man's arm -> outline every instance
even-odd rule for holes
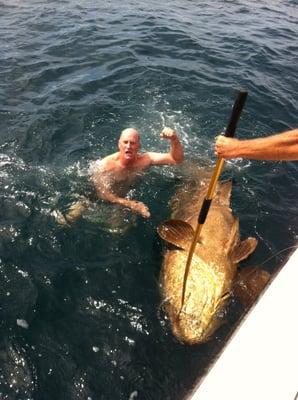
[[[166,165],[177,164],[181,163],[184,159],[184,153],[183,148],[175,131],[170,128],[165,127],[159,136],[165,139],[170,140],[170,151],[167,153],[161,153],[149,152],[147,153],[150,158],[151,165]]]
[[[145,218],[150,218],[150,213],[148,207],[141,202],[132,200],[117,196],[118,195],[114,194],[110,188],[110,180],[107,172],[98,170],[98,171],[90,177],[93,183],[98,197],[104,200],[130,208],[134,212],[141,214]]]
[[[215,149],[215,154],[220,157],[227,158],[245,158],[263,160],[298,160],[298,129],[295,129],[263,138],[243,140],[232,138],[227,138],[223,136],[219,136],[216,138]]]

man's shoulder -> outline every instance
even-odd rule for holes
[[[109,168],[114,167],[115,164],[118,158],[118,154],[120,153],[114,153],[112,154],[107,156],[100,160],[99,164],[104,168]]]
[[[109,171],[114,169],[116,164],[117,158],[118,153],[114,153],[103,158],[104,159],[99,159],[93,162],[91,168],[91,172],[95,173],[100,171],[101,172]]]

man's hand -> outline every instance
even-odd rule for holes
[[[148,207],[143,203],[138,201],[130,200],[130,206],[131,210],[142,215],[144,218],[148,218],[150,217],[150,213]]]
[[[234,138],[228,138],[224,136],[220,135],[218,136],[217,136],[215,141],[214,152],[216,156],[226,158],[231,158],[238,157],[239,155],[239,145],[240,141],[238,139]]]
[[[165,127],[160,134],[160,137],[164,139],[173,140],[177,140],[177,135],[175,131],[168,127]]]

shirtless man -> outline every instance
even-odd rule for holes
[[[167,127],[161,132],[160,137],[170,141],[170,149],[168,153],[145,152],[143,153],[139,152],[140,148],[140,137],[138,131],[133,128],[128,128],[122,131],[118,144],[119,151],[106,157],[101,160],[94,163],[91,172],[91,181],[93,184],[98,198],[130,208],[133,212],[141,215],[145,218],[151,217],[148,207],[142,202],[123,197],[117,193],[124,183],[129,184],[139,175],[145,170],[154,165],[172,165],[181,163],[184,158],[184,154],[182,146],[175,131]],[[67,215],[65,216],[66,222],[72,222],[81,215],[82,211],[87,207],[83,202],[78,202],[72,205]]]

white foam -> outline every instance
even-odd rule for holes
[[[138,396],[138,391],[133,391],[130,395],[129,400],[133,400],[137,398]]]
[[[17,319],[16,321],[18,326],[23,327],[21,328],[28,329],[29,327],[29,326],[28,322],[24,319]]]

